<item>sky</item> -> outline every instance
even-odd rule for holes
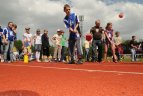
[[[63,11],[63,7],[66,3],[71,5],[72,6],[71,11],[76,13],[78,16],[82,15],[84,16],[83,27],[83,34],[89,33],[90,28],[94,26],[95,24],[95,20],[100,19],[101,21],[101,25],[104,29],[108,22],[112,22],[114,31],[118,31],[122,34],[121,35],[124,40],[129,39],[130,39],[132,35],[138,36],[137,37],[137,39],[143,39],[143,0],[0,0],[1,1],[0,6],[0,24],[3,28],[6,27],[8,22],[12,21],[18,25],[17,33],[18,39],[21,39],[22,35],[25,31],[24,29],[25,27],[29,27],[32,29],[30,30],[32,34],[35,34],[36,30],[37,29],[41,29],[41,33],[43,33],[43,30],[46,29],[49,31],[49,35],[50,37],[54,34],[55,34],[57,29],[62,29],[64,30],[67,37],[68,37],[69,31],[68,33],[68,29],[65,28],[63,21],[65,14]],[[120,12],[124,12],[124,18],[119,18],[118,16]]]

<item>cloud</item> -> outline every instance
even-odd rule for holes
[[[3,0],[0,4],[0,13],[1,11],[0,20],[0,24],[2,24],[2,26],[6,26],[8,21],[12,21],[16,23],[18,26],[18,38],[21,39],[22,35],[24,32],[24,27],[28,26],[32,28],[31,32],[34,34],[36,29],[39,28],[43,30],[45,28],[49,30],[49,33],[51,37],[56,31],[56,29],[60,28],[65,30],[67,35],[68,33],[67,29],[65,29],[63,22],[64,15],[65,15],[63,11],[63,6],[66,2],[73,6],[72,7],[72,11],[76,12],[79,15],[84,15],[84,21],[83,23],[84,27],[83,32],[84,30],[84,34],[89,31],[92,26],[94,26],[94,23],[96,19],[100,19],[102,24],[100,24],[104,27],[106,26],[107,22],[111,22],[113,23],[113,27],[116,32],[116,30],[120,31],[124,39],[130,39],[132,35],[136,35],[138,38],[143,39],[142,37],[143,27],[142,29],[143,21],[142,15],[143,11],[143,5],[140,0],[137,1],[131,0],[131,2],[122,0],[117,2],[117,0],[106,0],[56,0]],[[118,18],[118,14],[121,12],[124,12],[125,18],[123,19]]]

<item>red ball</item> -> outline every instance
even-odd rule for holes
[[[122,14],[121,12],[119,15],[119,18],[123,18],[124,16],[123,12]]]
[[[93,40],[92,39],[92,35],[91,34],[87,34],[86,36],[86,40],[89,41]]]

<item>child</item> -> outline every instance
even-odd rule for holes
[[[42,41],[41,38],[42,34],[40,33],[40,29],[38,29],[37,28],[36,33],[34,37],[35,48],[36,54],[35,53],[36,57],[36,61],[38,62],[42,62],[38,59],[40,59],[40,54],[42,45]]]
[[[68,41],[69,45],[68,43],[69,51],[71,59],[68,64],[72,64],[76,63],[74,61],[74,54],[75,56],[74,51],[76,50],[74,50],[76,46],[78,53],[78,59],[77,64],[82,64],[82,56],[83,52],[82,54],[81,43],[80,39],[81,35],[79,25],[79,21],[77,15],[75,13],[71,13],[70,10],[70,6],[67,4],[65,4],[64,7],[64,11],[66,14],[65,19],[64,17],[64,22],[66,26],[69,30],[69,43]]]
[[[61,52],[62,46],[61,42],[62,38],[62,33],[60,29],[58,29],[57,32],[57,34],[54,34],[53,38],[52,36],[52,40],[54,44],[54,55],[53,56],[54,60],[60,62],[61,60],[60,61],[61,57]],[[57,59],[57,55],[58,53],[58,57]]]
[[[115,34],[114,40],[116,49],[115,48],[118,60],[119,62],[121,58],[120,54],[121,56],[122,50],[121,46],[122,42],[122,38],[120,37],[120,33],[117,31]]]
[[[31,48],[32,44],[32,34],[30,32],[30,28],[28,27],[24,29],[26,30],[26,31],[23,36],[23,48],[26,49],[26,47],[28,51],[27,51],[29,55],[29,62],[31,60],[31,56],[32,52]]]
[[[65,44],[67,40],[64,34],[64,32],[65,31],[61,30],[62,36],[61,44],[62,44],[61,57],[61,62],[65,62],[65,57],[66,59],[65,53],[66,49],[65,51]]]

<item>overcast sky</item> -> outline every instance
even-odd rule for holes
[[[138,39],[143,39],[143,0],[0,0],[1,1],[0,6],[0,23],[3,27],[7,26],[7,22],[12,21],[18,25],[18,30],[17,28],[18,34],[18,39],[21,39],[22,35],[24,32],[24,28],[28,26],[31,28],[31,33],[34,34],[36,29],[39,28],[43,31],[43,29],[48,29],[49,31],[50,36],[51,36],[55,33],[58,28],[65,30],[66,34],[68,34],[68,30],[64,27],[63,19],[65,15],[63,11],[63,7],[66,2],[72,6],[72,11],[76,13],[79,17],[79,15],[84,15],[84,21],[83,23],[84,27],[83,32],[84,30],[84,34],[88,32],[92,26],[94,26],[96,18],[101,20],[101,26],[105,28],[107,22],[112,22],[113,24],[113,29],[116,31],[120,31],[123,38],[123,39],[127,39],[131,38],[132,35],[136,35]],[[123,19],[118,18],[118,13],[123,12],[125,16]]]

